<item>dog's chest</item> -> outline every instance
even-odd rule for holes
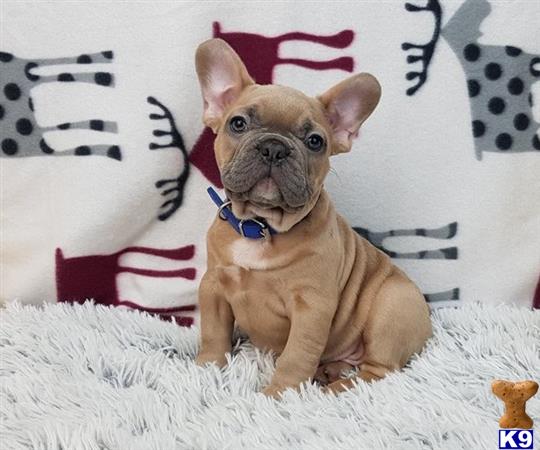
[[[277,266],[278,258],[273,256],[266,243],[242,238],[235,241],[229,247],[231,266],[217,268],[222,285],[222,291],[232,307],[237,325],[248,334],[253,343],[258,347],[270,349],[278,353],[282,351],[287,339],[290,323],[287,317],[284,298],[286,294],[283,283],[272,269]]]
[[[245,269],[264,270],[270,269],[273,265],[272,262],[273,258],[269,255],[268,244],[263,240],[255,240],[244,238],[240,238],[233,241],[229,248],[231,260],[234,265],[241,267]]]

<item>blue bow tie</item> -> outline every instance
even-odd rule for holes
[[[262,219],[238,219],[233,213],[230,207],[231,201],[229,200],[223,201],[217,193],[212,187],[208,187],[207,191],[212,200],[218,207],[218,211],[219,217],[223,220],[227,220],[229,223],[238,233],[244,237],[252,239],[264,239],[272,235],[277,234],[277,232],[272,228]]]

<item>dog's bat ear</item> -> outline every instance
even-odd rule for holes
[[[236,100],[244,88],[254,83],[245,66],[236,52],[223,39],[209,39],[198,46],[196,53],[196,69],[201,88],[204,105],[203,122],[216,132],[219,127],[222,117],[227,107]]]
[[[350,151],[352,145],[352,141],[358,134],[359,129],[362,124],[371,114],[377,105],[381,95],[381,88],[376,78],[370,74],[366,73],[362,73],[350,77],[334,86],[318,97],[324,108],[328,119],[333,129],[334,145],[333,154]]]

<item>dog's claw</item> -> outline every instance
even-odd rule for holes
[[[262,392],[265,396],[274,398],[275,399],[280,399],[281,397],[281,393],[283,392],[284,388],[280,388],[279,386],[271,385],[268,386],[262,390]]]

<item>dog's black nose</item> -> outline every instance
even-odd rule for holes
[[[258,144],[257,148],[265,161],[269,164],[276,164],[284,160],[290,155],[291,151],[289,147],[284,143],[277,139],[272,138],[265,140]]]

